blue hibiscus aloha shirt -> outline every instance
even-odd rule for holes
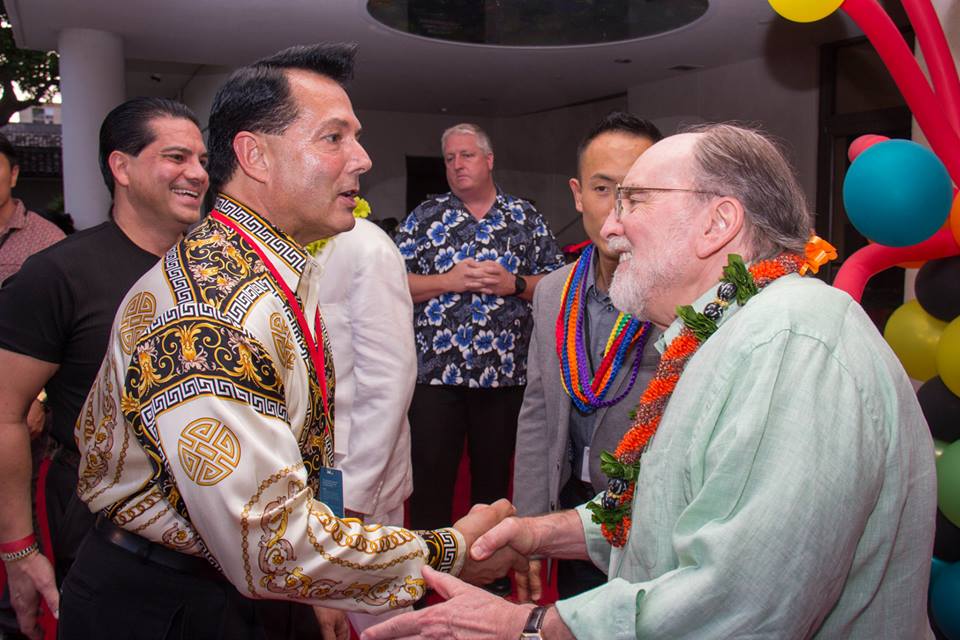
[[[516,296],[499,297],[494,295],[449,292],[414,305],[415,332],[418,355],[418,384],[467,386],[471,389],[526,385],[526,358],[532,326],[531,304]],[[451,193],[434,197],[415,208],[398,229],[395,239],[410,274],[435,275],[447,272],[464,259],[495,260],[511,273],[522,275],[545,274],[564,265],[564,259],[555,238],[539,212],[528,201],[505,194],[498,187],[496,201],[484,217],[478,220],[467,211],[461,200]]]

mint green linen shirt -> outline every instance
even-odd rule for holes
[[[609,572],[608,584],[556,604],[561,617],[579,639],[643,638],[933,638],[925,612],[937,500],[933,444],[913,390],[900,364],[860,306],[844,293],[817,280],[792,275],[774,282],[735,313],[728,309],[718,330],[691,359],[662,418],[661,426],[643,457],[632,509],[632,530],[624,548],[611,548],[584,507],[578,508],[592,561]],[[660,351],[680,330],[678,319],[657,343]],[[699,311],[715,297],[715,286],[693,305]]]

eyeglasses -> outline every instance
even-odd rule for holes
[[[720,194],[713,192],[700,190],[676,188],[662,188],[631,186],[622,186],[618,184],[615,190],[615,218],[617,222],[620,222],[623,216],[633,214],[640,203],[631,200],[632,195],[645,192],[675,192],[694,193],[703,195],[720,196]]]

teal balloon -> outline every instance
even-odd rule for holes
[[[951,180],[945,166],[930,149],[908,140],[888,140],[871,146],[858,155],[846,174],[843,187],[843,199],[848,217],[852,223],[863,235],[879,244],[896,247],[910,246],[926,240],[942,227],[949,215],[953,197]]]
[[[960,440],[952,443],[944,449],[942,454],[935,460],[938,488],[938,505],[942,513],[955,525],[960,526]]]
[[[930,578],[930,584],[931,588],[935,583],[941,571],[951,565],[951,563],[946,562],[934,556],[932,558]]]
[[[929,595],[930,605],[934,620],[943,635],[952,640],[960,640],[960,606],[957,606],[960,601],[960,563],[952,563],[939,570],[936,578],[931,587]]]

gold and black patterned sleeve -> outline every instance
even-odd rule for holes
[[[451,528],[444,528],[435,530],[419,530],[414,532],[423,539],[427,546],[428,552],[427,564],[433,569],[457,576],[464,565],[466,549],[462,534]]]

